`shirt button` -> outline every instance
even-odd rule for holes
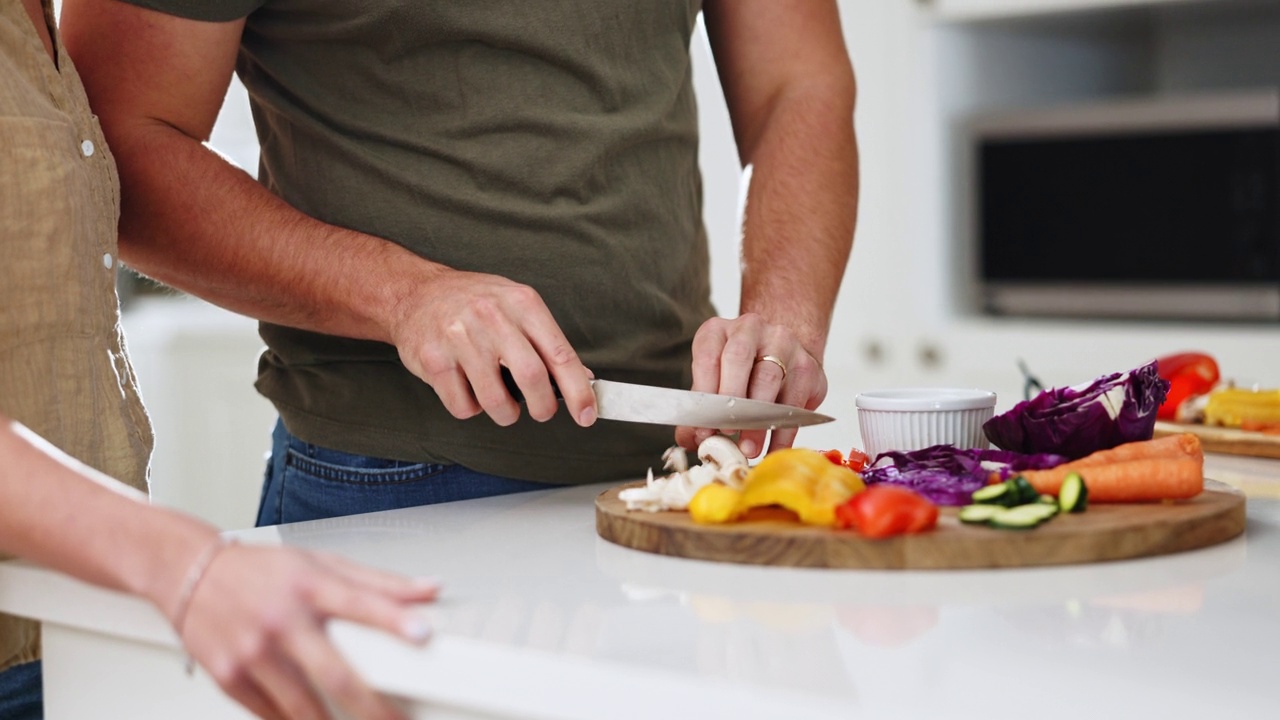
[[[87,158],[92,156],[96,150],[93,142],[89,140],[84,140],[80,147],[83,155]]]

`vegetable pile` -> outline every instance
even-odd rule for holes
[[[699,446],[700,466],[689,467],[683,450],[672,448],[666,456],[668,476],[649,478],[644,487],[626,489],[620,496],[631,510],[687,510],[695,523],[718,524],[760,518],[759,508],[773,508],[804,524],[856,531],[866,537],[879,539],[936,528],[940,505],[960,506],[959,521],[1004,529],[1031,529],[1063,513],[1083,512],[1088,502],[1144,502],[1192,498],[1203,490],[1203,454],[1198,437],[1188,434],[1152,440],[1154,422],[1170,385],[1153,362],[1128,372],[1107,375],[1080,386],[1049,390],[992,419],[983,427],[989,439],[1002,449],[959,449],[946,444],[909,452],[885,452],[872,460],[854,448],[848,453],[792,448],[771,452],[752,468],[731,439],[716,435]]]

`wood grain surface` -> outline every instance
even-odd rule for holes
[[[1225,427],[1165,422],[1156,422],[1154,436],[1159,437],[1183,433],[1191,433],[1199,436],[1204,451],[1220,453],[1280,459],[1280,436]]]
[[[686,512],[627,511],[618,494],[626,485],[603,492],[596,500],[597,533],[604,539],[629,548],[664,555],[703,560],[761,565],[863,569],[948,569],[1018,567],[1087,563],[1166,554],[1214,545],[1239,536],[1245,529],[1245,497],[1238,489],[1207,479],[1205,492],[1191,500],[1163,503],[1090,505],[1085,513],[1061,515],[1032,530],[1007,530],[960,524],[954,508],[944,508],[935,531],[880,540],[865,539],[853,532],[805,526],[780,519],[753,520],[723,525],[697,525]]]

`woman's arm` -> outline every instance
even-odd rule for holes
[[[410,604],[434,599],[437,589],[433,582],[399,577],[354,565],[338,558],[292,549],[223,545],[217,529],[182,513],[149,505],[141,494],[69,457],[20,424],[0,413],[0,549],[98,585],[139,595],[153,603],[174,626],[188,650],[227,693],[263,718],[327,718],[320,693],[357,718],[399,718],[401,713],[357,678],[325,636],[324,625],[330,616],[376,626],[413,642],[424,642],[429,631]]]

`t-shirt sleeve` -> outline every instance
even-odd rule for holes
[[[266,0],[220,0],[213,2],[206,0],[122,0],[129,4],[188,19],[213,22],[226,22],[246,17],[264,4]]]

